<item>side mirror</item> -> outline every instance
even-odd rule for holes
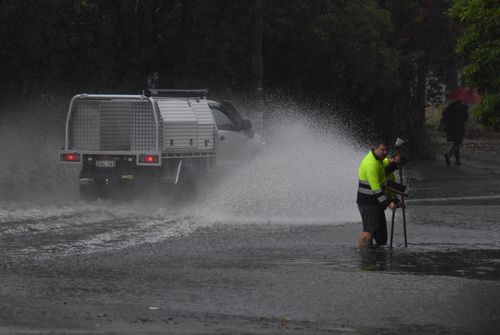
[[[251,121],[247,119],[243,119],[241,123],[241,130],[248,130],[252,128],[252,123]]]

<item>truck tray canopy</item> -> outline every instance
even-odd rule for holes
[[[186,90],[184,96],[177,92],[177,96],[113,95],[103,95],[81,94],[77,95],[71,100],[66,123],[65,151],[119,153],[128,152],[155,152],[171,156],[167,154],[205,154],[209,152],[215,156],[217,136],[217,129],[213,115],[205,97],[198,95],[204,90],[198,90],[196,95]]]

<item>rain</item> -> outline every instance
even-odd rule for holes
[[[400,4],[374,1],[335,2],[331,1],[160,1],[46,1],[23,3],[5,1],[0,6],[0,181],[0,334],[496,334],[500,326],[500,183],[499,88],[495,79],[498,57],[486,57],[483,64],[474,57],[475,47],[487,54],[497,54],[498,28],[487,19],[495,13],[485,2],[433,1]],[[373,174],[363,180],[366,156],[384,164],[379,149],[385,149],[395,172],[382,169],[381,191],[372,186]],[[363,215],[366,206],[359,194],[368,194],[386,221],[388,240],[376,238],[383,218]],[[391,194],[390,174],[404,191]]]

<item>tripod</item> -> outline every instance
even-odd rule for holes
[[[402,210],[403,220],[404,239],[405,247],[407,247],[407,237],[406,222],[405,205],[404,201],[405,195],[404,193],[400,193],[398,192],[401,198],[400,204]],[[390,248],[392,248],[393,244],[394,225],[395,221],[395,214],[396,210],[395,208],[392,212],[391,229],[390,244]],[[403,169],[401,166],[399,169],[400,184],[403,185]]]

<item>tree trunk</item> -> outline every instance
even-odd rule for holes
[[[263,86],[263,42],[262,44],[263,36],[263,7],[264,3],[263,0],[254,0],[254,19],[252,51],[252,66],[254,78],[255,88],[259,94],[262,92]]]
[[[404,124],[403,128],[406,135],[410,141],[410,145],[414,154],[418,157],[423,158],[431,158],[434,154],[434,147],[425,129],[425,88],[426,82],[425,77],[426,67],[417,64],[414,75],[415,79],[414,83],[410,85],[410,92],[406,108],[405,117],[401,120]]]

